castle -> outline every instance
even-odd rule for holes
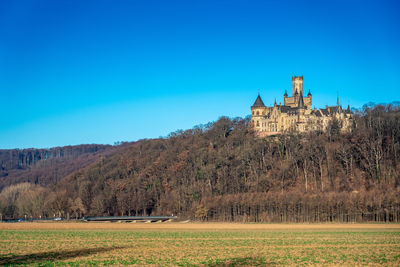
[[[284,94],[284,105],[277,105],[276,100],[272,107],[266,107],[259,94],[251,108],[252,114],[251,124],[258,136],[265,136],[289,132],[325,131],[330,121],[335,118],[340,122],[342,131],[346,131],[350,129],[353,116],[349,105],[347,109],[343,109],[339,104],[339,98],[335,106],[327,106],[323,109],[312,109],[312,96],[310,88],[306,97],[303,96],[303,76],[294,76],[292,79],[292,96],[289,97],[286,90]]]

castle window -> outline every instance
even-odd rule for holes
[[[257,111],[257,115],[259,115],[259,111]]]
[[[258,128],[260,125],[258,120],[257,123]]]
[[[254,111],[252,111],[252,115],[254,115]]]

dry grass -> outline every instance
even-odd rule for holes
[[[247,224],[225,223],[189,223],[185,224],[175,223],[146,224],[140,223],[72,223],[55,222],[51,223],[0,223],[0,265],[12,264],[47,265],[111,265],[178,265],[182,266],[203,265],[213,266],[226,265],[384,265],[400,265],[400,225],[396,224]]]
[[[169,222],[159,223],[120,223],[98,222],[92,222],[88,223],[84,222],[23,222],[19,223],[0,223],[0,230],[98,230],[102,229],[111,230],[195,230],[324,230],[352,230],[375,229],[380,230],[387,229],[391,229],[400,231],[400,224],[336,224],[332,223],[318,224],[270,224],[218,223],[173,223]]]

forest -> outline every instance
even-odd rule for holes
[[[8,149],[0,150],[0,191],[5,187],[14,184],[25,182],[43,185],[48,185],[57,182],[69,174],[88,165],[97,160],[101,155],[111,153],[117,149],[109,145],[100,145],[94,144],[92,145],[85,145],[58,147],[47,149]]]
[[[136,142],[104,149],[94,158],[89,152],[91,160],[79,165],[80,158],[76,156],[73,164],[78,167],[71,171],[63,172],[64,177],[40,183],[34,179],[16,180],[3,188],[0,194],[0,213],[3,218],[52,218],[56,216],[68,218],[98,215],[176,215],[181,219],[209,221],[262,222],[400,222],[400,107],[391,105],[375,105],[354,113],[354,123],[350,132],[340,132],[340,122],[333,119],[326,132],[290,133],[257,139],[249,126],[249,119],[221,117],[218,121],[183,131],[176,131],[164,138],[140,140]]]

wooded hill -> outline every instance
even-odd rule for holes
[[[110,145],[100,145],[95,144],[91,145],[85,145],[58,147],[47,149],[8,149],[0,150],[0,191],[5,187],[14,184],[25,182],[47,186],[55,183],[61,180],[68,175],[80,169],[85,167],[99,159],[100,156],[111,153],[117,149]]]
[[[0,206],[3,216],[10,217],[26,214],[34,217],[43,216],[122,215],[177,215],[181,218],[215,221],[263,222],[392,221],[400,221],[400,109],[389,105],[367,108],[355,115],[355,123],[350,133],[340,133],[340,122],[333,121],[326,132],[315,132],[304,134],[288,134],[256,139],[248,126],[249,120],[221,118],[216,122],[188,130],[171,133],[167,138],[144,140],[119,148],[116,152],[102,157],[90,165],[77,171],[58,182],[55,186],[45,187],[29,184],[13,185],[4,189],[0,195]]]

